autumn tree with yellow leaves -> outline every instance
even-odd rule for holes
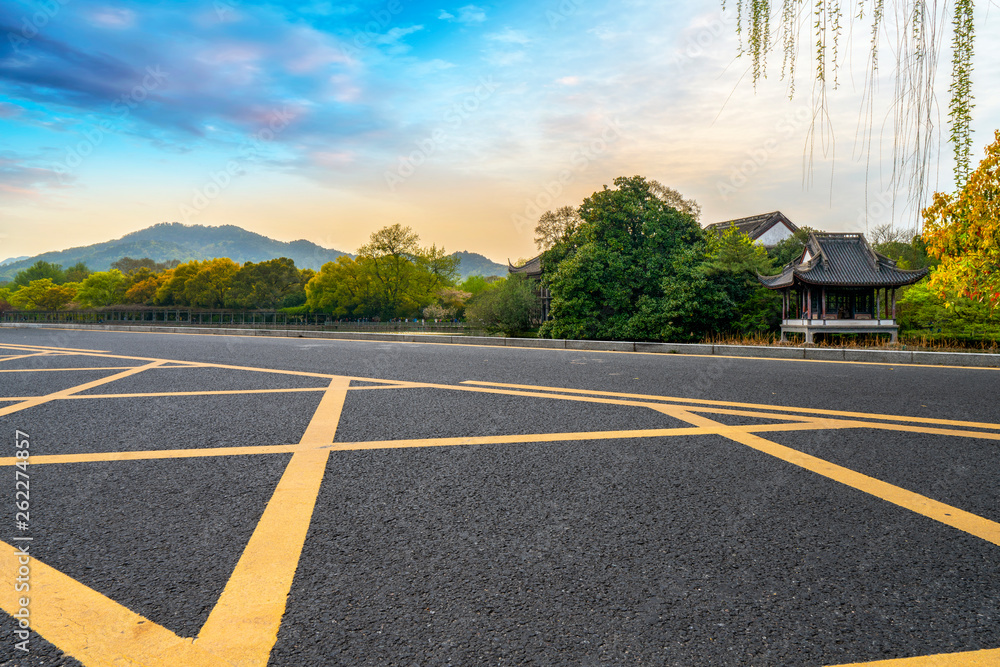
[[[930,289],[947,300],[951,294],[990,304],[995,309],[1000,303],[1000,129],[995,134],[995,141],[985,149],[986,157],[969,177],[961,191],[954,195],[935,193],[933,204],[923,211],[925,225],[923,236],[929,254],[941,260],[940,265],[933,271],[929,283]]]

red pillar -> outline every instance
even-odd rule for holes
[[[812,319],[812,305],[811,294],[812,290],[811,286],[809,286],[806,293],[807,303],[806,307],[807,313],[807,319]]]

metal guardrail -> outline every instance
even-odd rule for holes
[[[183,308],[135,308],[127,309],[110,308],[104,309],[43,311],[39,310],[20,311],[13,310],[0,313],[0,323],[50,324],[113,324],[182,327],[263,328],[278,326],[289,329],[372,332],[419,332],[450,333],[457,335],[478,334],[480,330],[468,327],[464,322],[397,320],[385,321],[336,319],[324,314],[297,315],[276,311],[203,310]]]

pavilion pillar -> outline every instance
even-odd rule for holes
[[[812,320],[812,289],[810,285],[807,289],[806,297],[807,301],[806,309],[807,313],[807,320]]]
[[[821,319],[825,319],[826,315],[826,296],[825,285],[821,289]]]
[[[782,320],[787,320],[787,310],[788,292],[787,288],[782,291]]]
[[[896,320],[896,289],[893,287],[891,295],[891,319]]]

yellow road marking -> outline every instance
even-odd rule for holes
[[[956,653],[940,654],[925,656],[854,663],[838,665],[830,667],[995,667],[1000,664],[1000,648]]]
[[[34,455],[30,457],[30,465],[44,465],[101,462],[213,457],[266,454],[280,454],[293,453],[302,449],[300,444],[282,444],[280,445],[269,445],[203,448],[154,450],[107,452],[95,452],[68,454]],[[13,457],[2,457],[0,461],[0,467],[14,465],[17,459]]]
[[[884,500],[1000,546],[1000,524],[946,504],[782,445],[745,431],[697,415],[675,406],[662,406],[660,411],[704,428],[715,428],[718,434],[787,462]]]
[[[193,640],[182,638],[34,558],[30,557],[30,592],[15,592],[15,578],[20,565],[17,548],[0,541],[0,607],[12,616],[18,612],[22,595],[29,597],[30,624],[32,628],[61,650],[86,665],[138,665],[162,667],[211,667],[227,663],[219,658],[193,645]],[[144,656],[141,661],[136,659],[137,654]]]
[[[46,351],[44,352],[37,352],[12,356],[5,356],[0,359],[0,361],[9,361],[39,356],[47,356],[52,353]],[[20,370],[19,368],[14,370]]]
[[[308,448],[337,451],[421,447],[558,442],[629,438],[643,438],[716,434],[716,429],[696,427],[675,427],[677,428],[619,431],[571,432],[559,433],[483,436],[374,441],[363,441],[313,444]],[[36,465],[210,457],[247,455],[292,453],[306,449],[303,444],[272,445],[109,452],[39,455],[31,456],[31,464]],[[839,428],[854,428],[851,423],[828,420],[813,420],[808,422],[746,425],[731,427],[748,432],[777,432]],[[13,457],[0,457],[0,467],[15,465],[17,459]]]
[[[73,353],[103,353],[107,350],[96,350],[77,348],[68,348],[49,346],[30,345],[13,343],[1,343],[0,348],[6,348],[20,350],[36,350],[57,351]]]
[[[507,387],[517,389],[536,391],[560,392],[566,394],[580,394],[634,399],[686,403],[704,405],[736,407],[764,410],[780,411],[832,416],[912,422],[1000,430],[1000,423],[976,422],[907,416],[832,410],[815,408],[807,408],[701,399],[625,393],[550,387],[474,381],[465,381],[461,384],[495,387]]]
[[[106,367],[78,367],[56,368],[35,368],[13,369],[0,369],[0,373],[46,372],[82,371],[124,370],[134,368],[133,366],[110,366]],[[28,356],[35,356],[33,355],[25,355]]]
[[[164,362],[157,360],[140,367],[134,367],[119,373],[86,383],[34,398],[12,405],[0,408],[0,416],[2,416],[39,405],[50,401],[62,399],[72,394],[115,381],[158,366]]]
[[[294,453],[218,602],[210,614],[195,643],[241,666],[265,666],[275,642],[326,467],[330,450],[314,450]],[[346,397],[349,379],[335,379],[322,399],[298,446],[311,448],[332,443]]]

